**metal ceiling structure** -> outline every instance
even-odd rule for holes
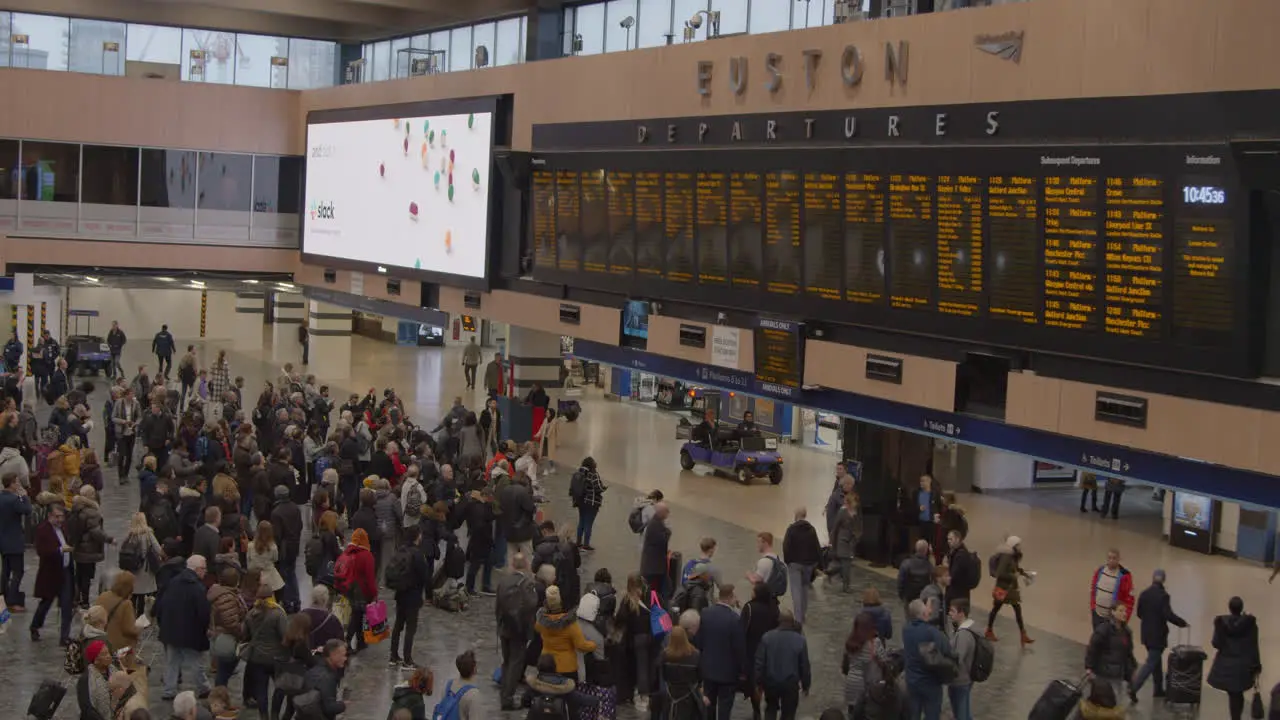
[[[35,272],[35,280],[37,284],[65,287],[101,287],[121,289],[186,289],[235,292],[239,291],[270,290],[284,292],[301,292],[300,288],[292,284],[290,276],[282,274],[226,273],[192,272],[188,271],[167,273],[160,271],[153,273],[122,272],[105,269],[89,268],[71,271],[60,267],[57,272]]]

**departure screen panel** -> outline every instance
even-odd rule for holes
[[[804,233],[802,243],[805,259],[805,290],[810,295],[837,301],[841,299],[842,259],[844,242],[841,212],[841,175],[834,173],[806,173],[804,177]]]
[[[800,251],[800,219],[801,197],[800,176],[798,172],[785,171],[765,174],[765,273],[768,292],[785,295],[795,295],[800,291],[802,258]]]
[[[610,245],[608,257],[608,272],[626,276],[634,271],[635,234],[635,214],[634,173],[629,171],[612,171],[607,174],[608,204],[608,215],[610,239]]]
[[[654,278],[661,276],[663,272],[664,217],[663,213],[662,174],[658,172],[636,172],[635,177],[635,197],[636,271],[639,276]]]
[[[1231,331],[1234,314],[1233,283],[1231,257],[1234,253],[1235,228],[1231,218],[1231,199],[1221,177],[1190,176],[1181,179],[1175,192],[1177,212],[1173,234],[1174,270],[1174,286],[1173,309],[1174,331],[1180,341],[1184,340],[1193,344],[1213,343],[1215,338]]]
[[[557,170],[556,175],[556,202],[555,225],[557,232],[557,243],[556,257],[558,270],[571,272],[580,270],[582,245],[580,222],[581,206],[581,197],[579,183],[580,172],[571,170]]]
[[[544,170],[537,170],[532,173],[531,185],[532,189],[533,217],[534,262],[536,268],[547,269],[556,269],[555,206],[555,177],[552,171]]]
[[[1165,206],[1163,180],[1156,176],[1116,177],[1107,176],[1105,180],[1105,278],[1104,285],[1106,316],[1105,329],[1109,334],[1146,339],[1160,338],[1162,328],[1165,227]]]
[[[694,201],[694,174],[689,172],[665,172],[665,205],[664,226],[666,242],[665,264],[665,276],[667,280],[678,283],[688,283],[693,281],[695,268],[693,243]]]
[[[988,259],[990,268],[988,313],[991,318],[1038,325],[1040,317],[1040,284],[1037,277],[1041,254],[1039,243],[1039,178],[1026,175],[993,176],[988,179]]]
[[[937,182],[936,214],[938,309],[942,313],[967,317],[977,317],[981,311],[983,297],[984,239],[983,179],[973,175],[940,175]]]
[[[765,318],[760,318],[753,334],[756,378],[759,382],[796,390],[802,386],[804,337],[801,324],[795,322]]]
[[[873,173],[846,173],[844,177],[844,238],[845,262],[844,267],[845,299],[852,303],[875,305],[884,302],[886,285],[885,231],[885,176]]]
[[[1100,308],[1098,300],[1099,275],[1098,178],[1091,176],[1046,176],[1043,182],[1044,208],[1044,325],[1051,327],[1093,331],[1098,328]]]
[[[698,271],[699,284],[724,286],[729,282],[728,261],[728,235],[726,199],[727,175],[723,172],[699,172],[696,178]]]
[[[584,248],[583,253],[583,271],[595,273],[605,273],[608,269],[608,258],[610,247],[608,232],[608,210],[605,178],[607,173],[603,170],[594,170],[583,173],[580,181],[581,193],[581,225]]]
[[[892,307],[904,309],[930,309],[936,280],[935,271],[934,178],[917,174],[895,174],[890,176],[888,188],[890,300]]]
[[[762,199],[764,187],[763,174],[755,172],[730,173],[729,188],[729,248],[732,283],[736,289],[757,290],[762,283],[763,251],[763,208]]]

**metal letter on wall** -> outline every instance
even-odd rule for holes
[[[711,81],[713,65],[712,61],[698,61],[696,68],[696,77],[698,95],[707,96],[711,94]]]
[[[803,50],[802,55],[804,59],[806,87],[810,91],[814,90],[816,78],[816,70],[823,52],[818,49]]]
[[[741,95],[745,92],[748,73],[748,62],[746,57],[732,57],[729,61],[729,82],[731,91],[735,95]]]
[[[904,85],[908,82],[908,73],[909,45],[907,41],[899,41],[896,51],[892,43],[885,42],[886,78],[891,84],[895,82]]]
[[[854,45],[848,45],[843,49],[841,60],[841,75],[845,86],[851,88],[860,85],[864,76],[865,66],[861,51]]]
[[[781,56],[775,53],[766,54],[765,67],[769,77],[765,84],[766,90],[770,93],[775,93],[781,86],[782,82],[782,78],[779,67],[782,60]]]

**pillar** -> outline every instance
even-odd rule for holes
[[[298,328],[306,319],[307,310],[305,297],[300,293],[275,293],[271,295],[272,309],[272,353],[275,360],[299,362],[302,357],[301,346],[298,341]]]
[[[521,397],[528,392],[534,382],[539,382],[547,389],[561,387],[560,369],[563,364],[559,335],[511,326],[508,335],[508,361],[512,368],[516,394]]]
[[[351,309],[312,299],[309,303],[308,319],[310,334],[310,353],[308,372],[314,374],[323,382],[350,377],[352,346],[352,327],[353,319]]]
[[[235,312],[233,320],[232,335],[234,339],[234,344],[237,349],[252,350],[260,350],[263,345],[263,327],[265,319],[265,292],[237,292],[235,298]]]

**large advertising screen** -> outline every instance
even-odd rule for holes
[[[322,122],[309,119],[302,248],[307,255],[471,278],[486,278],[494,117],[490,111],[438,115]]]

